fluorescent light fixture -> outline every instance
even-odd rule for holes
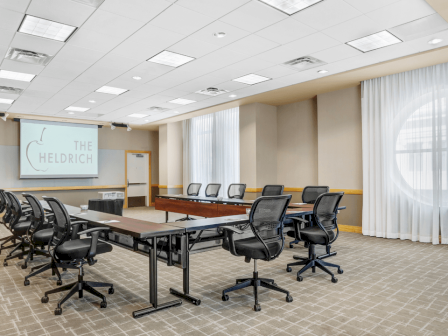
[[[165,65],[173,67],[178,67],[191,61],[195,59],[192,57],[187,56],[168,51],[165,50],[149,59],[147,61]]]
[[[222,38],[226,36],[226,33],[224,32],[216,32],[218,33],[214,33],[214,36],[217,38]]]
[[[139,76],[133,76],[135,77],[131,77],[135,80],[140,80],[143,78]]]
[[[363,37],[359,39],[347,42],[347,44],[363,52],[367,52],[388,46],[402,42],[401,40],[386,30],[380,32]]]
[[[14,99],[10,99],[0,98],[0,104],[12,104],[14,101]]]
[[[128,117],[137,118],[143,118],[149,115],[143,114],[136,113],[128,115]]]
[[[30,82],[33,80],[36,75],[10,71],[4,70],[0,70],[0,78],[15,80],[21,81]]]
[[[177,98],[179,99],[175,99],[168,102],[181,105],[185,105],[190,104],[195,102],[197,101],[187,99]]]
[[[439,43],[443,41],[443,40],[439,38],[434,38],[436,39],[433,39],[429,41],[428,40],[428,44],[434,45]]]
[[[128,91],[127,89],[116,88],[114,87],[104,86],[96,90],[96,92],[104,93],[108,94],[119,95]]]
[[[231,98],[234,98],[238,96],[236,94],[232,94],[228,96]]]
[[[52,21],[36,17],[30,15],[26,15],[19,28],[18,32],[46,38],[63,42],[66,42],[69,37],[70,37],[77,28],[73,26],[67,25]]]
[[[319,2],[324,1],[322,0],[259,0],[262,2],[283,12],[289,15],[291,15],[298,12]]]
[[[250,74],[232,80],[234,81],[246,84],[251,85],[263,82],[272,79],[266,77],[254,74]]]
[[[6,122],[6,120],[9,115],[8,113],[1,113],[4,115],[0,117],[2,120]]]
[[[89,103],[96,103],[96,101],[94,100],[89,100]]]
[[[74,106],[70,106],[65,109],[66,111],[81,112],[85,112],[89,110],[91,108],[78,107]]]
[[[319,70],[318,73],[323,74],[328,72],[328,70]]]

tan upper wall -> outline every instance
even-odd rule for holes
[[[20,123],[7,119],[7,121],[0,120],[0,145],[14,146],[18,146],[20,141],[19,136],[19,129]]]
[[[318,181],[317,162],[318,158],[317,151],[317,100],[314,98],[305,101],[279,106],[277,113],[277,125],[278,129],[277,136],[277,182],[286,186],[286,187],[299,188],[309,185],[315,185]]]
[[[340,90],[326,93],[317,96],[318,120],[318,183],[321,185],[328,185],[332,188],[339,189],[362,189],[362,131],[361,108],[361,99],[360,86]]]
[[[183,136],[182,121],[168,124],[167,153],[168,151],[167,170],[168,177],[167,184],[168,188],[179,188],[180,185],[183,185]]]
[[[256,150],[255,152],[256,144],[256,111],[255,104],[240,106],[239,120],[240,134],[240,182],[246,184],[247,188],[256,188]]]
[[[159,126],[159,184],[162,185],[167,185],[168,181],[167,166],[168,165],[167,158],[167,124]]]

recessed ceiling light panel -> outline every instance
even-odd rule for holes
[[[187,56],[168,51],[165,50],[149,59],[147,61],[165,65],[173,67],[178,67],[191,61],[195,59],[192,57]]]
[[[73,34],[77,27],[71,26],[48,20],[36,17],[30,15],[26,15],[19,28],[18,32],[46,38],[58,41],[65,42]]]
[[[291,15],[300,11],[304,9],[322,1],[324,0],[259,0],[262,2],[283,12],[289,15]]]
[[[194,103],[197,101],[187,99],[177,98],[179,99],[175,99],[168,102],[181,105],[185,105],[189,104]]]
[[[0,86],[0,93],[13,94],[21,94],[23,91],[23,89],[11,87],[4,86]]]
[[[106,86],[104,86],[96,90],[96,92],[109,94],[118,95],[119,95],[128,91],[127,89],[118,88]]]
[[[0,70],[0,78],[15,80],[21,81],[30,82],[33,80],[36,75],[16,72],[4,70]]]
[[[254,74],[250,74],[232,80],[234,81],[250,85],[252,85],[266,81],[272,79],[266,77]]]
[[[135,80],[140,80],[143,78],[139,76],[133,76],[132,78]]]
[[[373,34],[369,35],[353,41],[347,42],[347,44],[363,52],[367,52],[402,42],[401,40],[386,30]]]
[[[0,98],[0,104],[12,104],[14,101],[14,99],[10,99]]]
[[[302,71],[306,70],[323,65],[327,64],[326,63],[314,57],[308,56],[304,56],[286,62],[282,65],[292,68],[297,71]]]
[[[428,40],[428,44],[434,45],[439,43],[443,41],[442,39],[436,38],[437,39],[433,39],[429,41]]]
[[[318,73],[323,74],[327,73],[329,71],[327,70],[319,70]]]
[[[38,65],[42,65],[46,66],[50,62],[53,57],[52,55],[49,55],[32,51],[16,48],[9,48],[5,58],[11,60],[25,63]]]
[[[145,114],[134,113],[134,114],[127,115],[129,116],[127,117],[138,118],[143,118],[149,116]]]
[[[217,38],[222,38],[226,36],[226,33],[224,32],[216,32],[218,33],[214,33],[214,36]]]
[[[96,101],[94,100],[89,100],[89,103],[96,103]]]
[[[225,90],[212,87],[209,87],[209,88],[197,91],[195,93],[211,96],[217,96],[221,94],[223,94],[229,92],[228,90]]]
[[[231,98],[234,98],[238,96],[236,94],[232,94],[228,96]]]
[[[74,106],[70,106],[65,109],[66,111],[81,112],[85,112],[89,110],[91,108],[78,107]]]

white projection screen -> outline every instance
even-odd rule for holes
[[[98,125],[92,125],[78,124],[20,119],[20,179],[27,179],[52,178],[94,178],[98,177]]]

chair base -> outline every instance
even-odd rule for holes
[[[256,259],[255,261],[255,269],[253,273],[253,278],[245,278],[236,280],[236,285],[235,285],[222,291],[222,301],[228,301],[229,297],[227,293],[244,288],[251,286],[253,287],[255,301],[254,310],[259,312],[261,309],[258,298],[258,287],[262,287],[265,288],[286,294],[286,302],[292,302],[293,298],[286,289],[281,288],[276,285],[273,279],[259,278],[258,276],[258,272],[256,269]]]
[[[65,302],[76,293],[78,293],[79,297],[83,299],[84,291],[89,292],[89,293],[102,299],[100,306],[102,309],[107,307],[106,297],[98,291],[93,288],[96,287],[109,287],[108,294],[113,294],[114,292],[113,284],[87,281],[83,281],[83,270],[82,265],[79,269],[78,281],[49,291],[45,292],[41,300],[42,303],[48,303],[49,300],[48,295],[66,291],[69,291],[58,303],[54,313],[57,315],[62,315],[62,306],[64,302]]]
[[[315,251],[315,245],[310,243],[309,250],[309,258],[303,258],[298,256],[294,256],[294,259],[302,261],[287,264],[286,272],[292,272],[291,266],[304,265],[302,269],[297,272],[297,281],[303,281],[303,277],[300,275],[310,268],[314,274],[316,270],[316,267],[322,270],[332,276],[331,281],[336,284],[338,280],[334,275],[327,267],[333,267],[338,268],[338,274],[342,274],[344,272],[339,265],[334,264],[323,261],[322,259],[328,257],[332,256],[333,253],[336,254],[336,252],[330,253],[326,253],[328,254],[318,257],[316,256]]]
[[[18,243],[16,243],[16,237],[12,235],[11,236],[5,237],[0,240],[1,241],[3,241],[0,246],[0,254],[5,249],[9,249],[18,245]],[[9,243],[12,245],[3,246],[7,243]]]
[[[197,219],[189,217],[188,213],[187,216],[183,218],[175,220],[177,221],[175,222],[180,221],[184,221],[195,220]]]
[[[52,269],[52,276],[57,275],[58,278],[57,283],[58,286],[62,285],[62,282],[61,275],[56,264],[52,261],[52,262],[34,267],[31,269],[31,273],[29,275],[25,276],[24,285],[25,286],[31,285],[30,284],[29,278],[30,278],[50,269]]]

